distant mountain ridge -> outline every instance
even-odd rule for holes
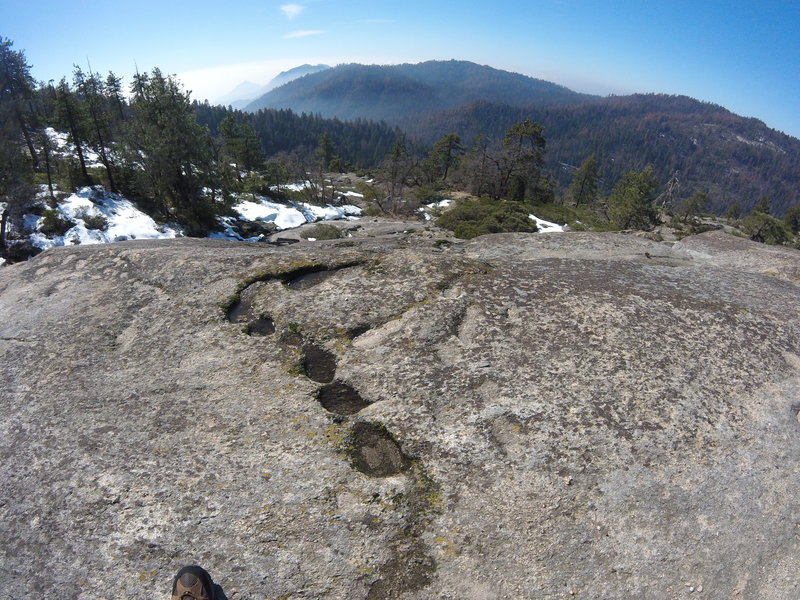
[[[771,197],[774,214],[783,214],[788,207],[800,203],[800,140],[773,130],[757,119],[741,117],[720,106],[681,96],[650,94],[602,97],[578,93],[556,84],[470,62],[450,60],[387,66],[343,65],[294,80],[263,95],[245,108],[250,111],[271,108],[342,119],[370,119],[396,126],[415,139],[430,143],[447,133],[456,132],[468,146],[479,133],[498,141],[508,127],[525,118],[542,123],[547,144],[546,164],[562,186],[567,185],[575,168],[591,154],[596,154],[605,194],[625,172],[652,164],[663,185],[675,175],[679,183],[677,197],[687,197],[697,191],[708,191],[709,209],[721,213],[738,201],[744,214],[764,196]]]
[[[477,100],[484,100],[526,106],[534,103],[543,106],[572,104],[596,97],[578,93],[556,84],[466,61],[450,60],[386,66],[352,64],[342,65],[292,81],[267,93],[246,106],[244,110],[253,111],[263,108],[289,108],[296,112],[316,113],[324,117],[346,119],[365,118],[393,122],[405,116],[452,108]]]
[[[243,109],[255,99],[259,98],[272,90],[300,77],[310,74],[330,69],[330,66],[323,64],[313,65],[305,64],[282,72],[270,80],[267,84],[263,85],[256,84],[248,81],[242,82],[224,96],[217,100],[217,103],[237,109]]]

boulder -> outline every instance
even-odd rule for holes
[[[109,598],[167,598],[172,575],[184,564],[202,564],[232,599],[295,598],[353,599],[666,598],[683,597],[785,599],[800,595],[800,252],[770,248],[713,232],[671,243],[614,233],[502,234],[461,241],[412,231],[285,246],[188,239],[141,241],[57,248],[0,271],[0,411],[0,579],[10,597]]]

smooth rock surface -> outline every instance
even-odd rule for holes
[[[750,598],[782,600],[800,595],[800,255],[711,232],[672,244],[621,234],[582,233],[484,236],[468,242],[442,243],[435,233],[421,231],[281,247],[188,239],[58,248],[0,271],[0,578],[4,598],[167,598],[172,575],[183,564],[200,563],[220,582],[229,599],[323,598],[327,599]],[[304,349],[314,346],[336,358],[326,378],[351,387],[364,400],[345,415],[327,410],[318,399],[322,384],[306,376]],[[248,336],[246,320],[230,322],[228,312],[243,297],[253,317],[269,318],[276,330]],[[283,282],[322,269],[328,275],[293,289]]]

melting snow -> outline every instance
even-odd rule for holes
[[[96,191],[86,186],[58,204],[57,210],[63,218],[73,220],[76,224],[63,235],[49,238],[39,231],[35,231],[30,237],[32,244],[43,249],[70,244],[94,244],[131,239],[148,239],[171,238],[181,236],[182,232],[177,228],[157,224],[153,219],[139,210],[128,200],[117,194]],[[87,228],[84,218],[102,216],[109,223],[105,231]],[[32,230],[37,230],[44,218],[26,214],[24,226]]]
[[[422,213],[426,221],[433,220],[431,214],[427,211],[432,210],[446,208],[450,206],[452,202],[452,200],[448,198],[446,198],[427,204],[423,207],[417,208],[418,212]]]
[[[264,197],[257,197],[257,201],[245,200],[234,206],[234,210],[238,213],[243,220],[272,222],[279,230],[297,227],[306,223],[323,220],[358,219],[361,215],[361,209],[353,205],[331,206],[319,206],[306,203],[293,203],[285,204],[272,201]],[[260,236],[244,239],[234,230],[231,216],[220,218],[224,228],[224,232],[211,234],[211,237],[249,241],[258,241]]]
[[[76,157],[76,151],[75,147],[69,140],[69,135],[65,132],[60,132],[51,127],[46,127],[45,132],[49,139],[51,144],[56,151],[60,153],[66,153]],[[87,167],[94,167],[103,166],[99,155],[85,143],[82,147],[83,156]]]
[[[551,222],[540,219],[533,214],[529,214],[529,218],[535,221],[539,229],[538,233],[564,232],[564,226]]]
[[[240,214],[242,219],[250,221],[266,221],[275,223],[276,226],[281,229],[296,227],[306,222],[306,218],[301,211],[294,207],[272,202],[266,199],[261,199],[257,202],[248,200],[240,203],[234,207],[234,210]]]
[[[312,183],[307,180],[307,181],[280,186],[281,190],[296,191],[301,191],[312,187]]]

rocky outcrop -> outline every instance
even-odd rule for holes
[[[782,599],[800,596],[800,257],[712,232],[669,245],[625,234],[503,234],[458,243],[425,231],[278,246],[187,239],[58,248],[0,271],[0,411],[0,580],[10,598],[167,598],[171,576],[184,563],[199,563],[211,571],[230,599],[297,598],[355,599],[662,598],[685,597]]]

